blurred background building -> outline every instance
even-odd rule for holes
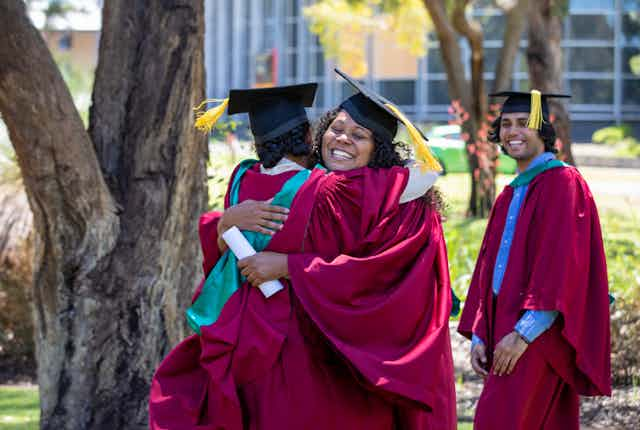
[[[207,93],[209,97],[224,97],[230,88],[291,84],[315,80],[320,84],[313,115],[335,106],[347,94],[345,85],[334,77],[335,62],[326,59],[317,37],[310,32],[301,10],[314,2],[309,0],[206,0],[206,51]],[[615,123],[627,123],[640,128],[640,79],[630,71],[629,58],[640,53],[640,27],[636,0],[569,0],[569,12],[564,20],[563,42],[565,91],[571,93],[570,109],[573,141],[589,141],[594,130]],[[415,58],[396,46],[390,36],[381,33],[372,35],[367,45],[368,74],[363,81],[397,103],[415,120],[422,122],[445,122],[450,118],[447,112],[450,102],[447,89],[447,79],[435,37],[430,37],[428,54],[421,58]],[[505,26],[505,16],[487,0],[479,0],[472,13],[483,25],[485,54],[485,78],[490,87]],[[520,51],[515,63],[512,89],[529,90],[526,54],[526,29],[522,36]],[[461,41],[463,56],[468,57],[469,49],[466,43]]]

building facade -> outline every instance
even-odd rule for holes
[[[269,84],[284,85],[317,80],[319,88],[312,114],[316,115],[334,106],[349,93],[345,85],[333,75],[334,62],[326,58],[317,37],[310,32],[302,11],[313,0],[206,0],[206,52],[207,92],[209,97],[224,97],[230,88],[242,88]],[[640,79],[630,71],[629,58],[640,53],[640,0],[570,0],[569,11],[565,19],[562,44],[565,64],[565,91],[573,94],[569,106],[571,115],[573,141],[589,141],[593,130],[607,125],[625,123],[640,127]],[[437,39],[430,35],[428,52],[423,58],[415,58],[395,46],[389,36],[377,34],[370,37],[366,52],[369,69],[365,82],[401,106],[415,121],[432,123],[448,121],[449,102],[446,74],[440,58]],[[481,22],[484,31],[485,63],[485,79],[490,85],[501,45],[505,22],[502,12],[494,7],[491,0],[479,0],[472,14]],[[513,72],[513,90],[529,89],[526,56],[526,34],[525,30]],[[463,54],[467,59],[470,50],[465,42],[460,41]]]

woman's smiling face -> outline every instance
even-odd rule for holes
[[[375,146],[373,133],[368,129],[356,123],[346,111],[341,110],[329,126],[322,139],[322,156],[325,166],[330,170],[337,170],[344,171],[367,166],[374,152]]]

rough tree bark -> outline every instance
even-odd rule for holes
[[[511,7],[502,9],[505,15],[506,21],[503,43],[496,67],[494,80],[492,88],[492,92],[496,92],[510,90],[512,85],[513,68],[520,44],[521,35],[525,26],[525,18],[527,15],[529,0],[519,0],[511,5]]]
[[[453,2],[451,14],[447,10],[446,0],[423,0],[434,24],[444,65],[448,79],[449,96],[453,100],[459,100],[462,107],[469,115],[469,119],[461,124],[463,132],[468,135],[467,144],[468,159],[470,168],[471,192],[468,210],[469,216],[487,216],[495,197],[495,148],[489,147],[477,151],[478,133],[486,114],[487,101],[482,74],[484,69],[483,61],[482,32],[478,24],[467,17],[465,11],[470,2],[469,0],[457,0]],[[459,34],[467,39],[471,48],[471,77],[470,82],[465,76],[462,56],[458,41]]]
[[[191,107],[203,97],[203,2],[115,0],[104,3],[102,33],[90,121],[90,132],[86,133],[68,91],[38,31],[30,23],[21,0],[7,0],[0,3],[0,108],[17,155],[35,224],[34,292],[36,341],[42,429],[146,428],[146,403],[150,378],[159,360],[185,332],[182,313],[198,275],[197,217],[206,207],[206,140],[194,132]]]
[[[566,0],[540,0],[531,2],[528,11],[528,38],[529,42],[527,52],[530,82],[531,88],[539,89],[543,93],[563,93],[563,57],[561,48],[563,12],[566,6]],[[551,113],[554,117],[554,127],[560,141],[559,156],[565,162],[575,164],[572,154],[571,147],[569,115],[563,103],[557,99],[549,99]]]

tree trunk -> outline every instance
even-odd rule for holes
[[[527,55],[531,88],[539,89],[543,93],[562,93],[563,85],[562,75],[563,67],[563,59],[561,46],[562,34],[562,12],[565,0],[541,0],[530,3],[528,18],[529,28],[528,35],[529,43],[527,51]],[[564,105],[556,99],[549,99],[551,114],[554,118],[553,124],[559,140],[559,158],[568,163],[574,164],[571,148],[569,115]]]
[[[154,368],[170,347],[185,334],[183,312],[199,273],[197,231],[197,215],[206,208],[206,141],[193,130],[192,106],[203,97],[203,6],[201,1],[185,3],[113,0],[105,3],[89,133],[85,131],[69,93],[39,33],[28,20],[22,0],[6,0],[0,6],[0,108],[18,158],[34,220],[36,239],[34,267],[34,302],[36,310],[36,341],[42,429],[146,428],[148,387]]]
[[[506,23],[502,47],[498,59],[492,88],[492,92],[496,92],[510,90],[512,85],[513,68],[520,44],[521,35],[525,25],[524,19],[527,14],[529,0],[518,0],[513,6],[504,11],[506,19]]]
[[[486,134],[487,98],[483,76],[484,66],[483,34],[480,25],[475,21],[469,19],[465,13],[470,1],[466,0],[459,0],[454,3],[451,19],[454,28],[467,39],[471,50],[470,62],[471,66],[471,95],[470,114],[466,130],[469,135],[467,149],[470,170],[471,190],[468,213],[472,216],[481,217],[488,216],[495,198],[496,191],[495,184],[495,162],[497,158],[496,146],[486,141]],[[485,136],[481,135],[485,131]]]

